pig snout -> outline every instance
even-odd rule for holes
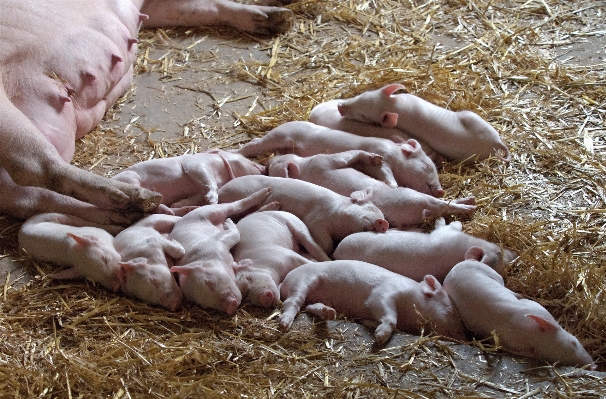
[[[230,315],[230,316],[235,314],[239,305],[239,301],[234,297],[229,297],[224,299],[221,306],[223,311],[228,315]]]
[[[384,233],[387,231],[389,227],[389,223],[384,219],[377,219],[373,224],[373,230],[379,232]]]

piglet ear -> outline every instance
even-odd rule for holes
[[[420,145],[418,141],[414,139],[409,139],[404,143],[400,145],[401,148],[404,155],[409,156],[413,154],[415,152],[420,150]]]
[[[96,237],[89,235],[78,235],[71,233],[67,233],[67,237],[68,236],[75,240],[79,247],[80,246],[84,246],[84,247],[92,245],[96,240]]]
[[[172,273],[176,273],[183,276],[187,276],[187,275],[191,274],[192,270],[191,268],[182,266],[174,266],[170,268],[170,272]]]
[[[252,265],[252,260],[247,258],[243,259],[238,262],[234,262],[233,265],[234,273],[238,273],[251,269]]]
[[[286,177],[297,179],[300,177],[300,172],[297,164],[292,162],[287,163],[286,172]]]
[[[127,262],[120,262],[119,264],[118,262],[118,267],[114,272],[114,273],[122,285],[125,285],[128,278],[132,274],[134,270],[134,266],[131,263]]]
[[[422,292],[426,298],[430,298],[434,296],[437,292],[441,290],[441,285],[435,277],[431,275],[426,275],[421,285]]]
[[[386,86],[381,89],[381,93],[385,96],[389,97],[390,96],[394,93],[399,90],[403,90],[406,91],[406,87],[404,85],[400,84],[391,84],[387,86]]]
[[[365,188],[367,189],[355,191],[350,194],[353,203],[360,203],[369,202],[372,192],[372,188],[370,187]]]
[[[381,123],[381,127],[388,129],[395,128],[397,125],[398,117],[398,113],[386,112],[382,115]]]
[[[535,321],[542,332],[553,332],[557,330],[558,329],[558,325],[546,319],[539,316],[530,314],[527,314],[524,316]]]
[[[468,248],[464,256],[465,261],[466,260],[472,260],[481,261],[485,258],[484,257],[485,254],[483,249],[479,247],[475,246]]]
[[[55,279],[79,279],[84,277],[74,268],[69,268],[49,275],[50,278]]]

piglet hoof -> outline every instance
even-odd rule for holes
[[[375,340],[377,344],[381,345],[385,343],[391,336],[394,327],[392,326],[388,323],[381,323],[376,329],[374,334]]]

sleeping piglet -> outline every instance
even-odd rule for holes
[[[298,179],[319,185],[345,196],[354,196],[360,201],[368,200],[380,209],[391,227],[400,228],[421,223],[427,217],[440,215],[459,214],[470,215],[476,210],[475,197],[468,197],[447,201],[404,187],[390,187],[358,170],[363,165],[367,166],[366,172],[378,167],[383,159],[378,155],[359,150],[351,150],[332,154],[319,154],[307,157],[302,157],[292,154],[278,155],[270,159],[267,170],[270,176]]]
[[[331,129],[308,122],[302,121],[295,121],[285,123],[270,131],[260,138],[256,138],[241,147],[237,152],[245,156],[253,155],[269,151],[275,151],[305,156],[327,153],[334,153],[352,150],[361,150],[382,156],[382,162],[380,166],[385,183],[392,187],[403,186],[438,197],[442,196],[444,192],[439,181],[438,173],[434,164],[425,153],[417,141],[413,139],[397,144],[390,140],[374,137],[365,137],[341,131]]]
[[[174,264],[174,260],[183,256],[185,251],[180,242],[166,238],[181,217],[161,214],[153,214],[148,216],[122,231],[114,239],[114,247],[121,256],[118,275],[120,279],[122,292],[150,304],[161,306],[169,310],[174,311],[180,307],[183,294],[170,270]]]
[[[71,267],[48,276],[55,279],[78,279],[85,278],[95,282],[114,292],[118,292],[120,288],[120,281],[118,277],[120,256],[114,248],[113,243],[114,238],[111,234],[89,222],[74,216],[54,213],[46,213],[31,217],[22,225],[18,235],[19,246],[25,250],[35,260],[69,266]]]
[[[164,158],[153,159],[135,164],[115,175],[113,179],[147,188],[152,187],[163,195],[163,212],[171,213],[165,208],[181,208],[187,206],[197,206],[217,203],[217,189],[228,181],[238,176],[263,174],[266,170],[263,166],[236,153],[216,149],[200,153]]]
[[[510,157],[508,149],[501,139],[498,133],[491,125],[476,114],[470,111],[463,111],[455,112],[439,107],[416,96],[407,93],[393,94],[399,90],[405,90],[405,86],[398,84],[391,84],[379,89],[365,92],[353,98],[340,100],[337,105],[339,113],[345,118],[363,122],[373,123],[387,129],[397,128],[408,134],[425,142],[435,150],[450,159],[462,161],[472,157],[483,159],[493,155],[502,160],[508,162]]]
[[[303,264],[311,262],[309,258],[319,261],[329,261],[330,259],[314,240],[305,224],[294,214],[277,210],[272,210],[252,213],[241,219],[236,225],[240,233],[240,241],[232,249],[232,254],[238,265],[235,269],[236,282],[244,298],[256,305],[267,307],[275,304],[280,297],[278,287],[288,272]]]
[[[326,254],[330,255],[334,249],[334,241],[338,241],[350,234],[362,231],[372,231],[385,232],[389,226],[380,210],[367,200],[356,200],[354,195],[349,197],[343,196],[323,187],[300,180],[263,176],[244,176],[232,180],[223,186],[219,191],[219,199],[221,203],[234,201],[245,197],[262,188],[271,188],[272,192],[265,202],[279,202],[281,210],[292,213],[302,220],[309,229],[313,238]]]
[[[267,199],[271,192],[271,188],[261,188],[237,201],[220,204],[206,205],[193,210],[176,223],[169,237],[181,243],[185,251],[184,256],[175,260],[175,265],[170,270],[178,275],[178,280],[185,297],[203,307],[221,310],[230,315],[234,315],[241,301],[241,293],[235,283],[234,262],[230,250],[240,240],[240,234],[230,217],[239,216],[247,210],[260,204]]]
[[[567,366],[579,366],[590,365],[591,370],[596,368],[591,357],[575,337],[563,329],[546,309],[536,302],[522,297],[505,287],[502,277],[495,271],[483,263],[477,261],[477,256],[468,256],[466,260],[454,266],[444,281],[444,288],[454,303],[467,329],[478,339],[490,338],[495,335],[499,338],[497,343],[510,353]]]
[[[430,157],[435,164],[441,164],[447,160],[421,139],[414,137],[398,128],[385,128],[376,124],[342,117],[337,106],[343,100],[335,99],[316,105],[311,111],[309,115],[309,121],[315,124],[327,127],[333,129],[343,131],[362,136],[378,137],[391,140],[397,143],[402,143],[407,141],[412,138],[417,140],[426,154]]]
[[[377,321],[378,325],[374,334],[376,342],[382,344],[388,340],[396,327],[405,332],[417,334],[422,331],[429,332],[433,329],[439,334],[458,339],[465,339],[464,328],[459,316],[450,299],[437,280],[429,274],[420,283],[372,264],[360,261],[337,260],[328,262],[309,263],[296,268],[287,275],[280,287],[281,298],[284,302],[279,323],[282,330],[289,330],[296,315],[304,303],[308,303],[306,310],[324,319],[334,319],[338,312],[354,318]]]
[[[516,258],[517,254],[494,243],[464,233],[460,222],[453,222],[447,225],[443,218],[438,218],[435,223],[435,230],[428,234],[422,232],[391,229],[384,234],[378,235],[371,232],[365,232],[353,234],[343,239],[338,245],[333,255],[335,259],[352,259],[364,261],[375,264],[420,282],[426,274],[430,274],[442,281],[454,265],[464,260],[467,255],[474,254],[482,254],[480,260],[502,275],[505,265]]]

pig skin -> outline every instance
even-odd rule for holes
[[[61,279],[76,279],[85,278],[95,282],[114,292],[118,292],[120,288],[120,282],[118,277],[120,256],[113,246],[113,236],[105,230],[75,216],[49,213],[32,216],[22,225],[18,234],[19,245],[25,252],[38,261],[54,263],[59,265],[70,266],[70,268],[51,274],[50,278]]]
[[[294,154],[278,155],[270,159],[267,170],[270,176],[299,179],[322,186],[342,195],[349,196],[356,190],[359,199],[366,198],[380,209],[392,228],[401,228],[422,223],[426,217],[441,215],[457,214],[470,215],[475,211],[475,197],[468,197],[447,201],[404,187],[392,188],[381,182],[356,169],[363,165],[367,165],[366,173],[373,174],[371,166],[379,166],[383,159],[378,155],[359,150],[352,150],[331,154],[319,154],[307,157],[300,157]]]
[[[337,99],[321,103],[315,106],[311,111],[309,115],[309,121],[315,124],[327,127],[333,129],[347,132],[358,135],[370,137],[378,137],[391,140],[397,143],[402,143],[412,138],[416,139],[419,143],[424,151],[437,166],[447,161],[443,156],[437,152],[424,141],[405,132],[397,128],[385,128],[375,124],[342,117],[338,109],[338,104],[343,100]]]
[[[438,173],[434,164],[421,148],[417,141],[411,139],[404,143],[397,144],[390,140],[374,137],[365,137],[331,129],[308,122],[302,121],[292,121],[281,125],[267,133],[263,137],[254,139],[240,148],[237,152],[246,156],[258,154],[269,151],[292,153],[301,156],[308,156],[325,153],[334,153],[352,150],[361,150],[380,155],[383,161],[380,167],[386,183],[392,187],[403,186],[438,197],[442,196],[444,192],[439,181]]]
[[[327,255],[331,255],[334,248],[334,241],[339,241],[351,233],[362,231],[372,231],[385,232],[388,227],[388,223],[378,208],[367,201],[360,201],[351,197],[345,197],[323,187],[310,183],[298,180],[264,176],[244,176],[232,180],[219,189],[219,202],[230,202],[243,198],[260,189],[269,187],[273,190],[266,202],[279,202],[281,210],[292,213],[301,219],[309,229],[313,238]]]
[[[121,261],[118,265],[119,269],[118,276],[120,280],[122,292],[139,299],[149,304],[161,306],[171,311],[177,310],[181,305],[183,294],[170,270],[174,263],[174,259],[182,257],[185,251],[181,244],[174,240],[169,240],[167,237],[180,217],[160,214],[154,214],[146,217],[125,229],[114,237],[114,247],[121,256]]]
[[[0,127],[0,139],[11,144],[11,149],[0,154],[0,212],[25,219],[42,211],[70,213],[99,224],[113,224],[128,225],[159,205],[162,199],[159,193],[97,175],[70,165],[75,149],[75,140],[92,130],[102,119],[105,113],[130,86],[133,78],[133,65],[137,52],[137,34],[143,22],[153,26],[172,24],[193,26],[227,24],[243,30],[261,34],[284,32],[292,25],[292,12],[286,8],[246,5],[224,0],[147,0],[102,0],[96,1],[52,0],[41,2],[14,0],[0,0]]]
[[[466,260],[454,266],[445,279],[443,286],[457,308],[466,328],[478,339],[490,338],[496,333],[500,344],[507,352],[565,366],[588,366],[592,369],[596,368],[591,357],[576,338],[562,328],[546,309],[536,302],[524,298],[505,287],[502,277],[495,271],[470,255]]]
[[[240,155],[219,149],[215,149],[201,153],[154,159],[138,163],[120,172],[112,178],[127,183],[150,189],[161,193],[163,197],[162,203],[170,208],[181,208],[187,206],[197,206],[218,203],[218,189],[228,181],[236,177],[254,174],[264,174],[265,170],[263,166]]]
[[[282,313],[279,323],[282,330],[289,330],[297,313],[305,303],[309,304],[306,310],[325,319],[334,319],[339,311],[350,317],[378,321],[374,335],[377,343],[382,344],[388,340],[396,327],[402,331],[415,334],[429,332],[433,329],[439,334],[456,339],[464,339],[465,331],[459,316],[450,299],[439,283],[433,276],[429,275],[420,283],[366,262],[337,260],[328,262],[309,263],[296,268],[287,275],[280,287],[281,298],[283,302]]]
[[[235,314],[242,298],[241,293],[236,285],[234,269],[235,263],[230,251],[232,247],[238,243],[240,236],[238,229],[230,218],[242,215],[246,210],[259,205],[269,197],[272,188],[262,188],[239,200],[228,203],[202,206],[190,212],[176,223],[168,238],[180,242],[185,250],[184,256],[175,260],[175,265],[170,270],[178,275],[178,281],[185,298],[203,307],[221,310],[230,315]]]
[[[435,221],[436,228],[428,234],[421,232],[390,229],[385,234],[377,235],[371,232],[363,232],[350,235],[342,240],[338,245],[333,255],[334,259],[357,260],[369,262],[410,278],[416,281],[421,281],[425,275],[430,274],[441,282],[455,265],[464,260],[467,254],[482,253],[481,261],[502,275],[506,265],[518,256],[512,250],[503,249],[498,245],[464,233],[460,222],[453,222],[447,225],[442,217]]]
[[[244,299],[253,304],[268,307],[276,304],[280,297],[278,286],[289,272],[299,266],[312,261],[327,261],[331,260],[314,240],[305,224],[296,216],[288,212],[273,210],[252,213],[241,219],[236,225],[240,233],[240,241],[232,249],[232,254],[238,265],[235,269],[236,282]]]
[[[476,114],[470,111],[464,111],[454,112],[437,106],[409,93],[393,94],[400,90],[405,90],[405,86],[398,84],[391,84],[379,89],[365,92],[353,98],[340,100],[337,105],[339,113],[345,118],[361,122],[372,123],[388,129],[398,128],[402,131],[428,143],[433,149],[451,159],[459,161],[464,161],[473,158],[483,159],[492,155],[508,163],[510,156],[509,151],[497,132],[491,125]]]

